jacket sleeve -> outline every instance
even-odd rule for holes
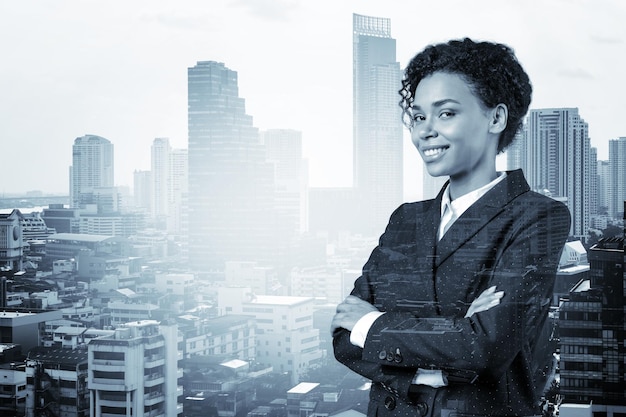
[[[362,352],[356,349],[340,351],[339,359],[351,358],[346,364],[359,373],[359,363],[368,363],[369,369],[375,369],[375,365],[409,369],[414,369],[419,367],[470,371],[484,378],[498,379],[509,367],[521,350],[531,350],[547,317],[560,255],[569,231],[569,212],[563,204],[550,200],[551,204],[543,202],[512,217],[494,251],[493,264],[487,269],[479,273],[479,279],[505,293],[498,306],[476,314],[469,318],[459,317],[438,317],[439,322],[432,322],[432,318],[420,317],[409,311],[396,311],[388,312],[379,318],[370,329]],[[390,361],[380,353],[392,351],[398,354],[401,360]],[[345,334],[341,334],[339,342],[344,342]],[[526,357],[530,357],[532,352],[526,352]],[[364,299],[371,295],[363,293]]]
[[[385,231],[379,240],[379,244],[372,252],[362,271],[362,275],[356,280],[351,294],[371,303],[374,304],[373,294],[370,289],[369,280],[369,275],[370,271],[375,270],[381,253],[386,247],[391,246],[399,238],[403,238],[402,231],[406,230],[404,217],[403,213],[408,205],[404,204],[394,211],[391,216],[389,222]],[[385,382],[389,377],[383,372],[381,364],[379,360],[373,361],[363,359],[363,349],[354,345],[350,341],[350,332],[345,329],[337,329],[333,335],[333,348],[335,357],[338,361],[359,374],[375,382]]]

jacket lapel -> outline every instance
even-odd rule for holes
[[[475,203],[455,221],[443,237],[436,245],[435,267],[438,267],[460,247],[466,243],[491,221],[501,213],[509,202],[524,192],[528,191],[529,187],[524,178],[521,170],[516,170],[507,172],[507,177],[488,192]],[[442,200],[439,197],[439,208]]]

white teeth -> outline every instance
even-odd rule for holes
[[[446,149],[443,147],[439,147],[441,148],[428,149],[424,151],[424,155],[430,157],[430,156],[434,156],[444,151]]]

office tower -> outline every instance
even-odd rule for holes
[[[152,198],[151,214],[157,228],[164,229],[174,235],[180,235],[183,225],[183,196],[187,194],[188,172],[187,149],[175,149],[171,147],[168,138],[156,138],[153,142],[151,149]]]
[[[530,110],[521,146],[522,158],[521,166],[532,189],[557,197],[566,198],[568,207],[572,216],[572,227],[570,233],[576,238],[586,242],[590,221],[590,202],[588,181],[590,177],[590,143],[587,124],[580,116],[577,108],[549,108]]]
[[[598,188],[598,210],[600,214],[607,214],[609,205],[610,185],[610,164],[608,160],[602,160],[597,162]]]
[[[113,187],[114,183],[114,155],[113,144],[107,139],[94,135],[87,135],[76,138],[72,150],[73,154],[72,165],[70,168],[70,201],[71,207],[83,207],[84,205],[93,203],[92,199],[94,189],[100,187]]]
[[[390,19],[353,14],[353,180],[361,210],[361,232],[379,234],[386,224],[392,211],[403,201],[403,130],[398,91],[401,85],[401,73],[400,66],[396,59],[396,41],[391,36],[391,26]]]
[[[143,171],[135,170],[133,174],[134,207],[140,209],[147,213],[152,213],[152,193],[153,195],[152,186],[152,171]]]
[[[559,317],[560,349],[560,393],[563,399],[563,404],[588,404],[595,416],[597,411],[604,415],[623,415],[626,411],[624,401],[626,397],[625,362],[626,357],[624,303],[625,299],[624,274],[624,239],[616,237],[601,240],[588,251],[590,267],[590,280],[580,282],[570,293],[569,300],[561,305]]]
[[[114,335],[97,338],[90,341],[88,345],[89,368],[88,373],[88,387],[90,391],[90,416],[99,417],[116,415],[129,417],[138,415],[149,416],[182,416],[182,386],[178,385],[183,371],[178,367],[182,354],[178,350],[179,335],[176,325],[160,324],[152,319],[124,324],[117,328]]]
[[[590,216],[594,216],[598,214],[599,205],[598,204],[598,174],[597,170],[598,166],[597,155],[597,148],[591,146],[590,150],[589,165],[589,176],[588,180],[589,196],[589,208]]]
[[[167,221],[166,225],[168,233],[174,236],[185,235],[188,221],[187,212],[188,182],[188,153],[187,149],[181,149],[173,148],[170,153],[169,167],[170,177],[168,193],[169,203]]]
[[[166,217],[168,213],[168,192],[170,176],[170,157],[171,147],[167,138],[155,138],[151,147],[151,168],[153,184],[153,191],[152,216],[155,218]]]
[[[609,140],[609,164],[610,168],[609,197],[609,215],[615,219],[618,219],[622,217],[623,202],[626,200],[626,137],[620,137],[620,139]]]
[[[237,73],[219,62],[203,61],[188,70],[189,188],[188,253],[190,266],[200,272],[221,270],[226,260],[267,260],[272,252],[273,243],[271,239],[273,195],[273,167],[265,161],[265,150],[260,141],[258,131],[253,125],[252,117],[245,113],[245,100],[238,95]]]
[[[274,206],[275,219],[274,238],[277,242],[283,243],[283,254],[292,244],[294,239],[307,230],[308,216],[308,185],[307,166],[302,157],[302,132],[288,129],[272,129],[260,133],[265,147],[267,163],[273,164],[275,193]]]

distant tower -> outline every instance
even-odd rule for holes
[[[626,201],[626,137],[620,137],[620,139],[609,140],[609,163],[610,167],[609,215],[615,219],[623,218],[623,202]]]
[[[597,161],[598,187],[598,207],[599,213],[608,213],[609,202],[610,194],[610,180],[611,182],[610,164],[608,160],[601,160]]]
[[[189,138],[188,155],[189,161],[188,234],[189,262],[192,268],[200,272],[222,270],[226,260],[267,260],[272,252],[273,243],[271,238],[273,194],[273,166],[265,162],[265,150],[260,141],[258,130],[253,126],[252,117],[245,113],[245,100],[238,96],[237,73],[227,68],[223,63],[204,61],[188,69],[188,120]]]
[[[589,206],[590,216],[594,216],[598,214],[598,210],[599,206],[598,201],[598,183],[599,185],[598,173],[597,148],[591,146],[590,150],[589,163],[588,189],[589,187]]]
[[[153,190],[152,216],[155,218],[166,218],[168,213],[169,200],[168,195],[168,191],[170,179],[170,158],[171,148],[168,138],[155,138],[151,148],[151,166],[153,186]]]
[[[95,188],[104,187],[114,187],[114,151],[113,144],[107,139],[94,135],[86,135],[81,137],[76,138],[72,150],[73,154],[72,165],[70,168],[70,203],[72,207],[79,207],[93,203],[93,194]]]
[[[565,197],[572,217],[572,228],[570,234],[582,241],[586,241],[590,222],[590,188],[588,182],[590,178],[590,142],[587,123],[580,117],[577,108],[552,108],[530,110],[520,151],[522,152],[522,167],[531,188],[542,192],[546,190],[554,197]]]
[[[354,184],[362,211],[362,231],[366,233],[380,233],[387,221],[391,212],[403,201],[403,127],[401,121],[401,110],[398,104],[400,97],[398,93],[401,83],[401,74],[400,65],[396,58],[396,41],[391,36],[391,24],[388,18],[372,17],[354,14],[353,19],[353,167]]]
[[[308,183],[307,166],[302,156],[302,132],[288,129],[272,129],[262,132],[262,136],[266,151],[266,160],[274,166],[274,179],[276,196],[275,203],[275,211],[280,218],[277,222],[277,227],[283,229],[286,238],[292,238],[298,234],[307,230],[307,197]]]

